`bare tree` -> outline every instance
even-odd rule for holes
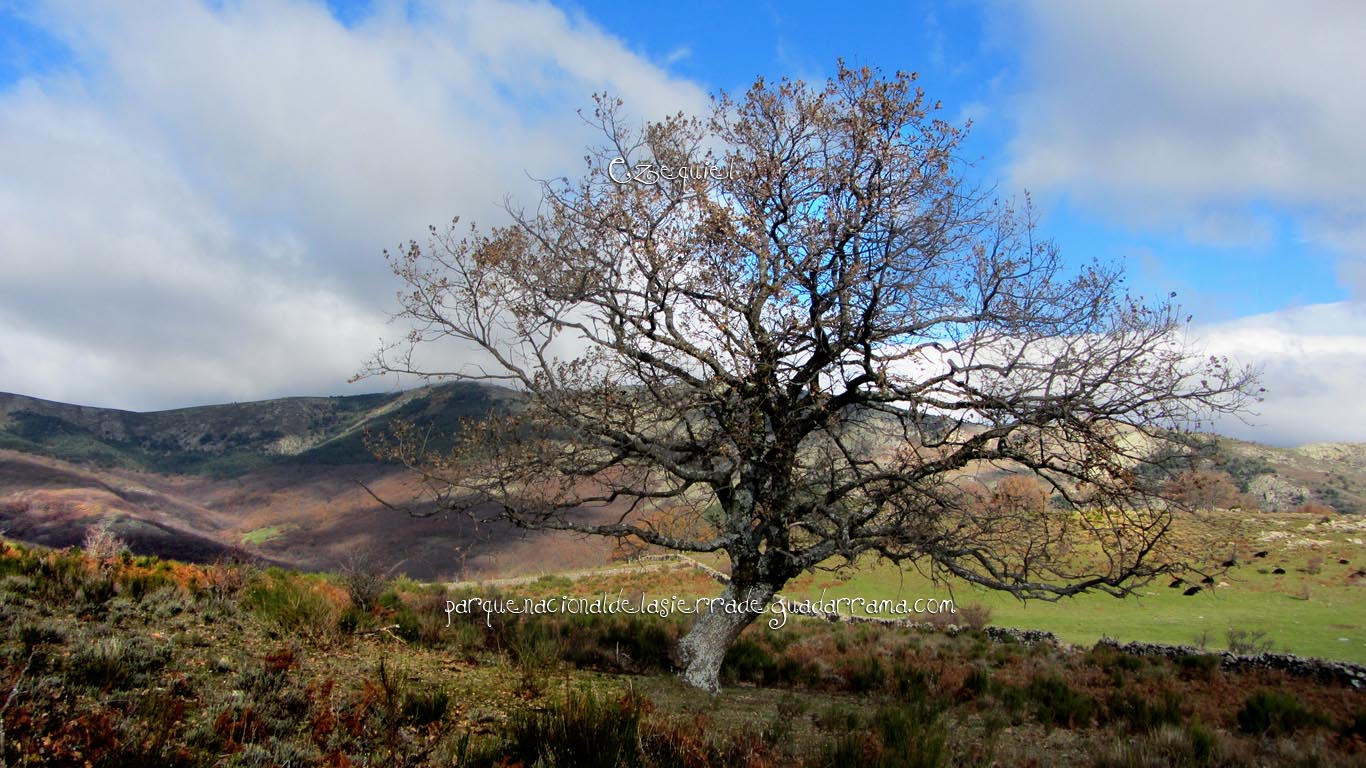
[[[800,573],[873,555],[1029,598],[1055,599],[1094,589],[1121,596],[1153,576],[1189,565],[1168,534],[1173,512],[1152,472],[1137,472],[1160,430],[1191,428],[1204,413],[1242,407],[1255,377],[1218,359],[1195,359],[1182,342],[1184,325],[1169,302],[1146,303],[1125,294],[1118,270],[1098,263],[1069,265],[1036,233],[1030,212],[992,201],[964,182],[958,152],[962,131],[940,120],[908,74],[890,77],[842,66],[824,86],[759,80],[743,97],[717,96],[706,119],[681,115],[639,126],[624,119],[621,103],[602,96],[591,119],[607,140],[588,154],[582,178],[545,181],[536,211],[508,208],[515,222],[490,231],[431,230],[431,242],[386,255],[403,285],[400,316],[413,324],[408,339],[380,350],[367,370],[503,382],[522,392],[512,412],[467,427],[453,451],[429,452],[421,429],[400,426],[381,449],[422,473],[443,507],[483,511],[525,527],[634,538],[672,550],[728,555],[731,579],[722,596],[730,608],[702,613],[677,649],[687,683],[715,691],[724,651],[788,581]],[[978,503],[966,475],[988,467],[1029,474],[1067,501],[1068,510]],[[441,340],[474,345],[490,363],[444,371],[420,361]]]

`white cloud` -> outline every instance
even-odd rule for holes
[[[603,89],[622,96],[636,115],[703,109],[706,96],[693,84],[676,81],[597,28],[545,4],[484,0],[462,5],[393,3],[348,29],[319,5],[295,0],[256,0],[211,4],[165,2],[55,2],[37,5],[33,18],[75,51],[72,70],[22,81],[0,95],[0,340],[0,389],[93,404],[144,408],[302,393],[347,391],[344,382],[392,329],[382,323],[396,289],[379,252],[459,214],[465,220],[494,221],[505,194],[533,204],[534,186],[527,177],[578,172],[584,147],[595,139],[575,113]]]
[[[1286,445],[1325,441],[1366,441],[1366,399],[1361,396],[1361,383],[1366,380],[1366,310],[1355,304],[1343,302],[1297,307],[1200,328],[1195,335],[1211,354],[1227,355],[1233,361],[1262,367],[1265,401],[1253,407],[1258,412],[1244,421],[1225,417],[1216,424],[1216,432],[1263,443]]]
[[[1285,444],[1322,440],[1366,441],[1366,404],[1358,391],[1366,376],[1366,211],[1366,102],[1355,95],[1366,76],[1366,54],[1358,42],[1366,35],[1366,4],[1333,2],[1290,5],[1269,0],[1249,0],[1235,4],[1185,3],[1173,0],[1078,3],[1032,0],[1026,4],[1026,89],[1016,101],[1020,131],[1011,146],[1013,183],[1032,189],[1064,193],[1075,202],[1129,226],[1173,229],[1193,241],[1233,248],[1266,246],[1284,221],[1315,250],[1338,258],[1338,277],[1356,302],[1297,307],[1202,328],[1209,351],[1263,366],[1267,394],[1252,427],[1230,418],[1216,424],[1218,431],[1254,440]],[[1229,275],[1226,291],[1251,290]]]
[[[1263,238],[1254,205],[1264,204],[1293,215],[1308,236],[1350,258],[1366,257],[1366,233],[1354,226],[1366,212],[1366,142],[1366,101],[1356,96],[1366,75],[1366,4],[1330,2],[1291,5],[1273,0],[1249,0],[1235,4],[1187,3],[1177,0],[1077,3],[1037,0],[1029,4],[1026,64],[1029,87],[1020,99],[1020,132],[1012,148],[1014,182],[1034,189],[1065,190],[1076,199],[1139,226],[1178,223],[1190,236],[1222,243]]]

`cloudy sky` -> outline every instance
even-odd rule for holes
[[[1179,296],[1203,349],[1263,366],[1267,396],[1257,415],[1220,425],[1220,431],[1273,444],[1366,439],[1366,192],[1366,104],[1357,94],[1366,77],[1366,5],[1353,3],[1007,2],[1003,0],[868,4],[834,13],[829,3],[646,3],[227,0],[0,1],[0,390],[78,403],[142,410],[290,395],[372,392],[385,382],[346,383],[385,335],[395,289],[380,252],[453,217],[495,224],[504,198],[534,202],[531,178],[574,172],[592,138],[575,114],[599,91],[618,93],[638,116],[699,110],[710,91],[744,89],[756,76],[824,79],[841,56],[853,64],[915,71],[952,119],[973,122],[968,149],[978,160],[972,172],[1007,196],[1028,189],[1044,213],[1043,226],[1067,255],[1124,261],[1135,293]]]

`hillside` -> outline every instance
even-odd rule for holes
[[[562,541],[547,549],[538,537],[498,526],[478,526],[463,517],[415,518],[383,507],[365,488],[398,505],[408,505],[420,490],[404,468],[377,463],[362,443],[365,431],[382,431],[395,416],[411,419],[447,436],[459,428],[461,420],[508,407],[516,395],[500,388],[458,384],[427,387],[406,392],[323,398],[293,398],[143,413],[71,405],[0,393],[0,530],[17,539],[59,547],[80,544],[89,526],[106,519],[135,552],[205,563],[228,554],[308,570],[335,570],[345,567],[377,568],[429,579],[513,570],[530,561],[537,567],[582,566],[605,558],[606,543]],[[433,512],[417,504],[415,513]]]
[[[1366,443],[1314,443],[1291,448],[1274,447],[1220,436],[1207,436],[1205,445],[1200,451],[1204,466],[1228,472],[1254,505],[1266,511],[1289,511],[1305,503],[1314,502],[1331,507],[1338,512],[1351,514],[1366,512]]]
[[[406,469],[375,464],[341,465],[276,465],[228,479],[189,475],[169,475],[85,466],[11,451],[0,451],[0,531],[13,538],[56,547],[80,545],[88,528],[105,519],[134,552],[204,563],[224,556],[253,559],[303,570],[328,571],[357,567],[402,573],[425,580],[591,565],[607,558],[608,542],[556,539],[547,547],[548,535],[529,533],[498,525],[477,525],[467,517],[441,514],[417,518],[381,506],[360,483],[386,499],[401,503],[416,496],[420,490]],[[416,504],[414,512],[433,511]]]
[[[440,434],[458,429],[462,418],[482,416],[501,407],[514,396],[509,390],[469,384],[449,384],[399,392],[329,397],[298,397],[141,413],[59,403],[0,392],[0,448],[111,468],[125,468],[165,474],[193,474],[232,478],[271,466],[364,464],[374,461],[362,442],[364,431],[382,429],[394,416],[413,419],[432,426]]]
[[[382,431],[397,416],[430,426],[434,435],[451,435],[464,420],[515,407],[517,395],[508,389],[470,384],[444,384],[407,391],[339,397],[299,397],[141,413],[66,404],[0,392],[0,529],[17,538],[52,546],[79,544],[88,526],[105,519],[139,553],[204,562],[226,555],[251,555],[268,562],[312,570],[333,570],[362,563],[426,579],[541,572],[600,563],[608,556],[610,542],[537,535],[445,516],[419,520],[383,507],[364,488],[404,506],[422,490],[401,467],[379,464],[364,446],[364,433]],[[1314,501],[1348,513],[1366,510],[1366,444],[1323,444],[1284,449],[1207,435],[1195,449],[1195,467],[1227,473],[1249,506],[1282,513]],[[1001,474],[987,467],[973,469],[975,478],[992,483]]]

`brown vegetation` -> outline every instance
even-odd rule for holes
[[[722,673],[733,688],[712,698],[680,686],[671,676],[670,644],[685,627],[673,621],[617,616],[460,616],[448,628],[443,601],[464,596],[405,581],[391,581],[368,610],[351,604],[339,583],[317,577],[231,565],[191,566],[137,557],[115,558],[110,568],[80,553],[48,551],[0,542],[0,733],[0,759],[10,766],[77,764],[111,765],[482,766],[529,764],[628,766],[1023,765],[1090,766],[1166,764],[1252,768],[1313,751],[1328,765],[1366,765],[1362,728],[1366,705],[1360,692],[1271,671],[1223,672],[1214,656],[1136,657],[1102,644],[1083,652],[1053,646],[993,642],[977,631],[950,636],[928,631],[796,621],[780,632],[750,628],[728,654]],[[660,588],[670,585],[667,574],[650,574]],[[600,582],[581,589],[611,590]]]

